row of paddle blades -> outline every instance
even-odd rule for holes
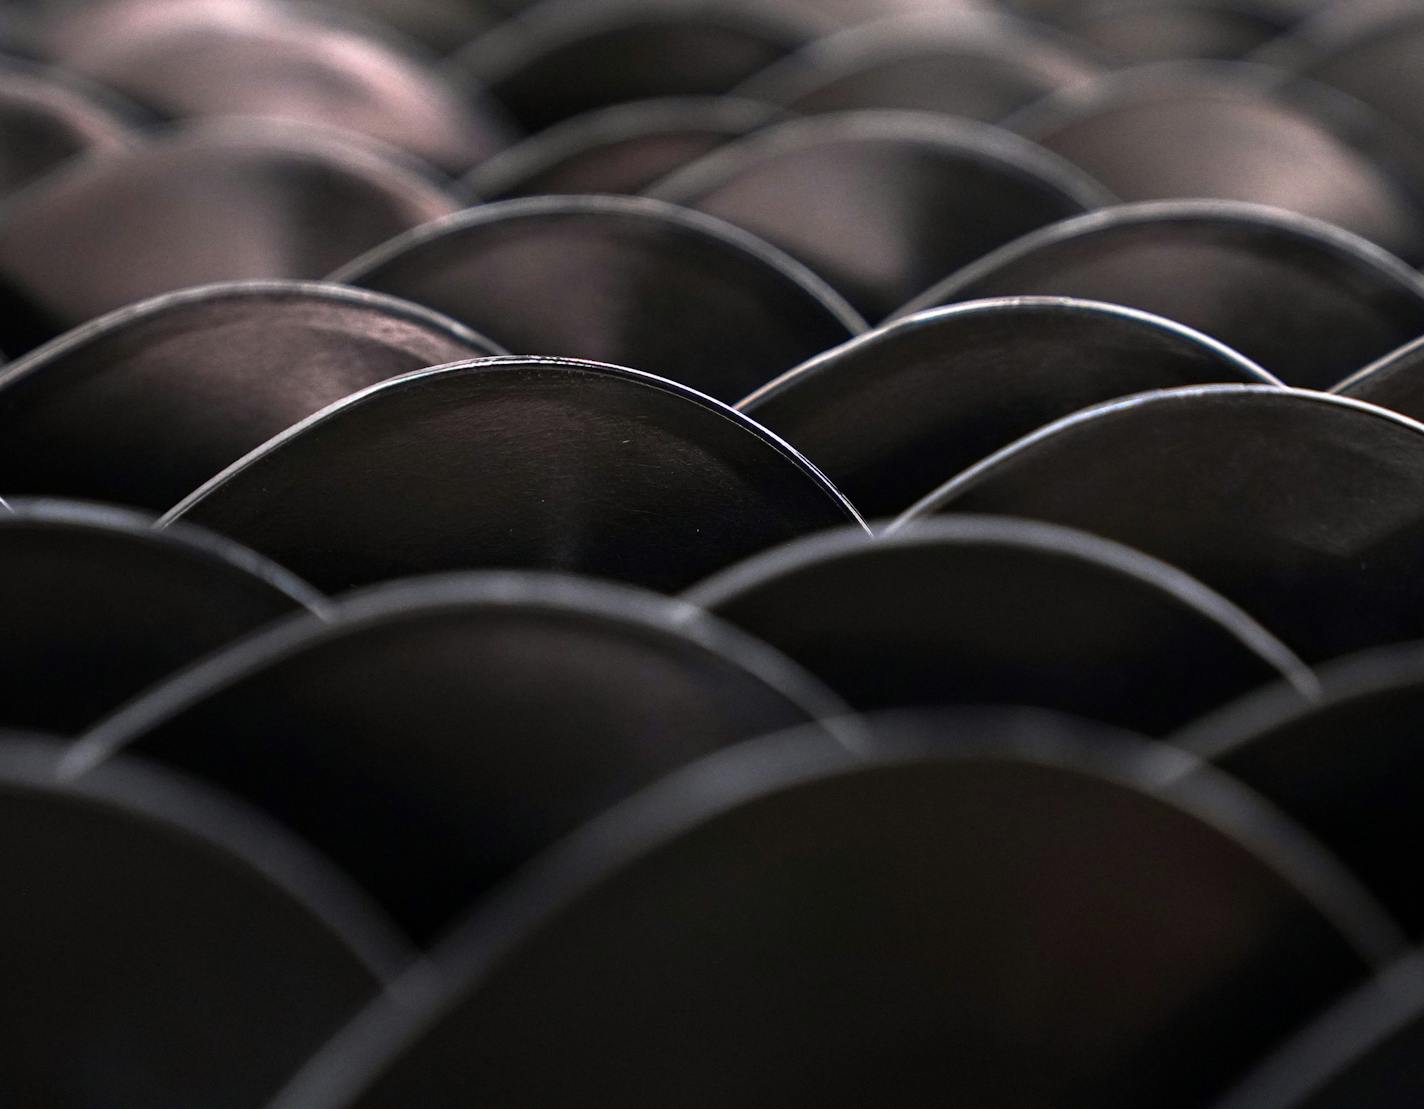
[[[0,1103],[49,1109],[338,1109],[960,1105],[1000,1109],[1395,1109],[1424,1098],[1424,422],[1424,6],[1406,0],[788,0],[774,5],[678,0],[7,0],[0,12],[0,614]]]

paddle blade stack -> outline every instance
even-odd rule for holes
[[[1424,0],[0,0],[0,1109],[788,1109],[1415,1109],[1424,1094],[1424,274]]]

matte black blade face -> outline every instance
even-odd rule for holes
[[[1295,70],[1300,76],[1327,84],[1366,104],[1418,142],[1424,141],[1424,79],[1420,73],[1419,61],[1424,54],[1424,15],[1413,5],[1401,5],[1397,15],[1368,22],[1357,33],[1344,35],[1312,52]]]
[[[1250,1077],[1215,1109],[1367,1109],[1409,1105],[1424,1085],[1424,956],[1416,955],[1404,959],[1343,1000],[1273,1055]]]
[[[6,1105],[245,1109],[263,1103],[302,1060],[380,989],[383,979],[409,960],[405,947],[326,864],[226,798],[120,760],[77,784],[58,782],[61,746],[0,732],[0,883],[14,895],[0,925],[0,1026],[7,1044],[0,1093]]]
[[[1243,58],[1290,30],[1292,20],[1272,6],[1237,0],[1097,0],[1057,21],[1073,36],[1128,64],[1192,58],[1231,60]]]
[[[111,509],[54,502],[13,501],[14,513],[0,512],[0,608],[6,633],[0,637],[0,724],[72,734],[190,662],[275,619],[319,605],[319,597],[303,583],[234,544],[182,528],[163,535],[152,530],[146,518]]]
[[[1424,727],[1424,652],[1417,645],[1376,651],[1331,664],[1320,671],[1322,694],[1318,705],[1303,705],[1286,690],[1269,690],[1183,733],[1180,740],[1256,790],[1311,831],[1348,865],[1416,938],[1424,937],[1424,892],[1419,883],[1418,846],[1424,833],[1424,764],[1419,738]]]
[[[1242,694],[1284,675],[1304,697],[1315,689],[1305,665],[1240,610],[1180,572],[1132,551],[1079,532],[1012,519],[958,518],[922,524],[873,543],[850,532],[812,538],[749,560],[692,589],[686,598],[773,645],[801,664],[859,709],[955,703],[1033,704],[1159,735],[1171,731]]]
[[[424,1000],[402,1007],[396,993],[370,1008],[308,1066],[273,1109],[467,1106],[472,1098],[511,1107],[569,1104],[718,1106],[1151,1105],[1172,1109],[1199,1106],[1301,1020],[1362,976],[1361,931],[1392,933],[1338,870],[1248,795],[1215,776],[1193,775],[1185,755],[1031,714],[979,713],[877,723],[877,738],[852,753],[827,741],[783,736],[712,757],[619,809],[543,859],[435,952],[433,970],[408,981]],[[1289,873],[1280,864],[1286,843],[1301,854]]]
[[[1424,418],[1424,339],[1418,339],[1383,357],[1342,382],[1330,391],[1349,397],[1382,406],[1414,419]]]
[[[938,13],[876,21],[814,42],[751,79],[738,90],[744,95],[767,100],[805,114],[868,109],[923,110],[994,122],[1054,91],[1098,74],[1100,68],[1083,53],[1039,28],[1009,20],[960,12],[957,19]]]
[[[992,297],[1038,294],[1083,298],[1126,305],[1179,321],[1231,346],[1292,386],[1324,389],[1424,332],[1424,283],[1418,274],[1365,241],[1323,224],[1251,205],[1174,201],[1123,206],[1046,229],[984,258],[914,299],[897,316],[948,303]]]
[[[317,278],[398,233],[454,210],[455,204],[435,186],[376,151],[324,132],[281,124],[232,122],[180,130],[135,150],[74,164],[8,207],[0,251],[0,347],[14,355],[104,313],[154,295],[207,282],[240,279]]]
[[[80,497],[163,511],[243,455],[334,401],[378,382],[414,370],[501,352],[495,345],[445,317],[394,298],[333,285],[293,282],[216,285],[173,294],[101,318],[0,371],[0,470],[9,492]]]
[[[864,323],[840,298],[803,267],[731,226],[645,198],[547,197],[504,202],[472,209],[388,243],[334,274],[332,279],[399,296],[451,315],[515,353],[588,358],[658,373],[730,404],[802,361],[864,329]]]
[[[460,173],[507,144],[509,130],[496,116],[439,79],[421,60],[309,8],[298,14],[273,4],[256,17],[249,6],[169,6],[162,20],[154,20],[67,54],[66,65],[168,118],[235,116],[279,118],[351,131],[405,150],[447,171]]]
[[[520,196],[559,194],[637,194],[665,176],[704,155],[759,128],[781,115],[778,109],[754,101],[730,97],[683,97],[639,101],[589,112],[559,123],[484,162],[466,179],[472,194],[491,200]]]
[[[1178,198],[1213,198],[1271,205],[1338,224],[1417,265],[1424,257],[1424,163],[1420,153],[1383,128],[1360,105],[1341,101],[1319,88],[1280,89],[1278,73],[1249,66],[1202,63],[1162,65],[1105,77],[1029,109],[1008,124],[1095,177],[1124,201]]]
[[[721,94],[795,49],[810,36],[808,28],[759,11],[756,6],[719,3],[564,0],[540,5],[524,19],[507,22],[454,57],[454,67],[482,82],[520,125],[532,133],[580,113],[618,103],[654,97]]]
[[[564,570],[628,581],[665,591],[680,589],[735,560],[800,535],[859,519],[846,501],[799,454],[732,410],[668,381],[630,370],[566,360],[512,358],[483,360],[404,376],[349,398],[252,454],[188,498],[164,519],[203,523],[278,559],[330,592],[412,574],[481,567]],[[272,512],[272,488],[282,488],[282,513]]]
[[[1017,298],[971,303],[903,319],[811,360],[744,400],[738,407],[805,453],[869,519],[897,515],[952,476],[996,450],[1054,420],[1103,401],[1157,388],[1213,382],[1276,383],[1262,369],[1213,340],[1160,318],[1105,304],[1049,298]]]
[[[112,105],[102,102],[86,89],[49,71],[7,59],[0,66],[0,196],[9,195],[76,156],[125,149],[137,140],[129,124]]]
[[[992,127],[915,112],[868,112],[833,115],[783,124],[728,146],[654,186],[650,194],[719,216],[784,249],[827,280],[870,320],[879,320],[930,283],[1033,229],[1110,202],[1111,198],[1094,183],[1039,148]]]
[[[1417,568],[1424,546],[1424,426],[1378,408],[1317,393],[1248,386],[1219,385],[1169,390],[1118,401],[1067,418],[1006,448],[952,480],[898,522],[938,513],[995,513],[1021,516],[1076,527],[1126,544],[1178,567],[1241,606],[1312,664],[1365,648],[1424,636],[1424,587]]]
[[[296,621],[227,652],[95,728],[74,750],[73,767],[89,766],[121,748],[211,782],[266,811],[338,863],[418,939],[428,940],[512,869],[634,790],[711,751],[773,730],[847,712],[842,703],[783,657],[680,603],[622,588],[547,576],[493,574],[391,587],[335,606],[329,626],[314,619]]]

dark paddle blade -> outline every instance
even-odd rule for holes
[[[78,774],[123,750],[156,760],[240,796],[274,817],[336,861],[416,937],[427,941],[495,883],[542,849],[629,793],[697,757],[764,732],[845,713],[844,704],[775,652],[679,602],[619,587],[544,575],[486,574],[386,587],[333,605],[329,622],[299,618],[217,656],[97,726],[74,748],[69,767]]]
[[[580,113],[624,102],[654,97],[721,94],[801,45],[812,33],[803,24],[748,4],[633,0],[553,0],[475,40],[451,61],[455,69],[480,81],[526,130],[533,133]]]
[[[876,722],[876,737],[851,752],[822,738],[778,737],[712,757],[608,815],[541,860],[433,954],[433,966],[369,1009],[311,1063],[273,1106],[288,1109],[467,1106],[474,1097],[509,1107],[566,1104],[719,1106],[1142,1105],[1199,1107],[1292,1028],[1400,947],[1394,931],[1338,867],[1246,793],[1176,752],[1034,714],[957,714]]]
[[[161,512],[246,453],[334,401],[383,380],[417,369],[501,352],[498,347],[450,319],[395,298],[333,285],[297,282],[244,282],[185,290],[112,313],[45,346],[0,371],[0,471],[10,492],[78,497],[134,505]]]
[[[1366,241],[1327,224],[1254,205],[1207,201],[1168,201],[1121,206],[1042,230],[983,258],[916,298],[896,316],[959,301],[1030,294],[1056,295],[1118,303],[1176,320],[1231,346],[1291,385],[1324,389],[1424,331],[1424,278]]]
[[[336,273],[332,279],[400,296],[459,319],[517,354],[587,358],[656,372],[730,404],[807,358],[864,329],[863,321],[816,277],[779,252],[722,222],[643,197],[533,197],[482,206],[414,231],[367,254]]]
[[[1231,63],[1180,63],[1145,67],[1083,84],[1030,108],[1007,124],[1091,174],[1125,202],[1180,198],[1213,198],[1271,205],[1331,222],[1367,238],[1415,265],[1424,259],[1424,150],[1386,127],[1361,105],[1304,83],[1285,89],[1276,71]]]
[[[675,591],[738,559],[796,536],[859,519],[848,503],[800,454],[731,409],[669,381],[631,370],[570,360],[509,358],[481,360],[402,376],[346,399],[249,455],[190,496],[164,518],[203,523],[283,562],[330,592],[412,574],[483,567],[567,570]],[[269,490],[282,488],[282,512],[273,512]]]
[[[1035,145],[987,125],[920,112],[854,112],[788,122],[732,144],[674,174],[649,193],[720,217],[778,246],[823,277],[870,320],[881,319],[931,282],[1036,228],[1111,202],[1111,197],[1095,183]]]
[[[1317,704],[1305,705],[1286,688],[1271,688],[1199,723],[1174,739],[1214,762],[1281,808],[1330,847],[1398,918],[1416,940],[1424,936],[1424,893],[1418,878],[1418,845],[1424,832],[1424,759],[1418,739],[1424,726],[1424,649],[1414,645],[1382,649],[1338,661],[1319,669],[1321,695]]]
[[[1424,337],[1413,341],[1375,361],[1330,390],[1338,394],[1385,407],[1414,419],[1424,418]]]
[[[1396,15],[1364,21],[1351,33],[1338,33],[1312,50],[1296,64],[1294,72],[1301,77],[1323,83],[1366,104],[1417,142],[1424,142],[1424,80],[1420,74],[1420,63],[1424,56],[1424,14],[1414,4],[1397,4]],[[1346,14],[1357,5],[1333,5]]]
[[[1125,64],[1198,58],[1228,60],[1245,58],[1291,29],[1294,20],[1277,6],[1255,0],[1091,0],[1067,11],[1054,22],[1077,40],[1087,43]]]
[[[739,86],[738,94],[775,103],[804,114],[855,110],[896,109],[929,111],[994,123],[1046,95],[1096,75],[1100,67],[1071,41],[1053,35],[1045,28],[979,12],[926,13],[870,22],[817,40]]]
[[[1020,440],[961,474],[902,517],[901,522],[945,512],[1010,514],[1076,527],[1126,544],[1180,568],[1239,605],[1312,664],[1375,645],[1424,637],[1424,585],[1416,569],[1424,550],[1424,426],[1374,406],[1317,393],[1252,386],[1215,385],[1161,391],[1121,400],[1076,414]]]
[[[1273,679],[1285,678],[1303,701],[1313,694],[1316,683],[1303,663],[1244,613],[1193,579],[1155,560],[1080,532],[1013,519],[955,517],[907,528],[877,542],[846,532],[805,539],[735,566],[690,591],[685,597],[783,651],[860,709],[956,703],[1033,704],[1158,735],[1168,732]]]
[[[620,104],[578,115],[553,126],[487,160],[465,179],[472,194],[491,200],[547,194],[638,194],[665,176],[734,139],[740,138],[780,117],[780,110],[772,106],[737,97],[673,97]]]
[[[240,279],[317,278],[394,235],[454,210],[455,204],[438,187],[375,149],[327,132],[282,123],[228,121],[173,131],[139,148],[73,164],[8,206],[0,251],[0,347],[15,355],[97,316],[154,295],[208,282]]]
[[[255,16],[252,6],[169,5],[163,18],[131,26],[65,54],[65,65],[169,119],[233,116],[280,118],[357,133],[401,149],[451,173],[461,173],[507,144],[512,131],[492,107],[447,85],[423,60],[312,6],[298,11],[270,3]]]
[[[139,140],[123,109],[64,73],[8,58],[0,66],[0,196],[8,196],[75,157],[125,149]]]
[[[158,533],[147,518],[112,508],[56,502],[13,500],[13,512],[0,513],[0,612],[5,632],[0,638],[0,724],[65,733],[76,732],[186,664],[275,619],[322,604],[315,592],[283,570],[228,541],[184,527]]]
[[[754,393],[737,406],[802,451],[870,518],[895,516],[953,475],[1015,439],[1072,412],[1110,399],[1156,388],[1214,382],[1275,383],[1262,369],[1212,339],[1161,318],[1107,304],[1060,298],[1007,298],[959,305],[904,318],[818,356]]]
[[[413,956],[343,878],[303,847],[223,796],[120,759],[78,783],[57,780],[63,749],[55,743],[0,733],[0,883],[15,896],[0,922],[0,1029],[6,1044],[0,1099],[13,1106],[143,1106],[155,1109],[249,1109],[264,1102],[296,1067]]]
[[[1275,1052],[1232,1094],[1216,1105],[1215,1109],[1391,1109],[1412,1104],[1424,1088],[1424,963],[1424,956],[1416,954],[1405,958],[1350,995]]]

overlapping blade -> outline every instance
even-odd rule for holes
[[[480,37],[452,59],[453,68],[482,82],[522,127],[534,132],[585,111],[647,97],[721,94],[805,42],[813,30],[797,18],[785,16],[774,7],[703,0],[545,0],[523,15]]]
[[[872,322],[880,319],[937,279],[1034,229],[1111,202],[1111,196],[1097,184],[1038,147],[997,128],[922,112],[853,112],[788,122],[723,148],[657,184],[649,194],[726,219],[782,248],[826,279]]]
[[[816,276],[766,244],[719,221],[645,198],[583,196],[526,198],[474,208],[396,239],[339,270],[332,279],[399,296],[448,314],[518,354],[585,358],[655,372],[731,404],[803,360],[863,330],[863,321]]]
[[[6,1104],[76,1106],[119,1104],[181,1109],[197,1105],[246,1109],[273,1095],[288,1073],[412,959],[408,949],[341,877],[312,853],[226,798],[148,767],[118,760],[78,784],[57,778],[63,750],[56,742],[0,733],[0,832],[8,846],[0,857],[0,876],[15,896],[0,925],[0,972],[7,986],[0,997],[0,1025],[7,1045],[0,1090]]]
[[[120,150],[138,141],[132,121],[122,107],[104,99],[101,94],[66,75],[8,58],[0,68],[0,195],[7,196],[76,157],[108,150]]]
[[[242,282],[184,290],[117,311],[65,335],[0,371],[0,470],[8,492],[79,497],[138,506],[160,513],[245,454],[331,403],[375,383],[414,370],[501,352],[498,347],[453,321],[395,298],[334,285],[302,282]]]
[[[544,575],[490,574],[392,586],[334,604],[325,621],[301,617],[236,646],[153,692],[90,731],[74,748],[68,765],[79,781],[120,752],[155,760],[247,799],[334,859],[416,937],[427,941],[489,888],[542,849],[641,786],[707,753],[764,732],[845,712],[836,698],[778,654],[678,602],[617,587]]]
[[[786,653],[860,709],[959,703],[1031,704],[1162,735],[1273,679],[1284,680],[1303,703],[1313,695],[1316,683],[1302,662],[1244,613],[1201,584],[1156,560],[1080,532],[1015,519],[959,516],[917,525],[875,542],[849,531],[814,537],[736,565],[693,589],[686,597]]]
[[[1003,513],[1077,527],[1141,550],[1192,574],[1246,610],[1309,662],[1319,662],[1357,650],[1424,636],[1418,565],[1424,543],[1424,426],[1376,407],[1323,394],[1255,386],[1216,385],[1158,391],[1077,413],[1018,441],[961,474],[902,517],[897,527],[928,515],[944,513]]]
[[[869,517],[895,516],[953,475],[1015,439],[1061,417],[1100,402],[1157,388],[1212,382],[1274,383],[1274,379],[1248,360],[1205,336],[1155,316],[1101,303],[1064,298],[1016,297],[967,303],[903,318],[812,359],[743,400],[738,407],[803,451]]]
[[[678,590],[734,560],[806,533],[859,519],[853,508],[803,457],[748,419],[696,392],[641,372],[579,361],[512,357],[469,362],[394,378],[338,403],[239,461],[175,507],[163,522],[196,522],[245,542],[332,592],[412,574],[490,567],[563,570],[626,581],[662,590]],[[270,489],[282,488],[282,512],[271,512]]]
[[[520,196],[576,194],[636,194],[703,155],[778,118],[778,108],[738,97],[694,97],[688,96],[635,101],[587,112],[555,125],[483,162],[466,180],[473,194],[492,200]]]
[[[565,1103],[777,1106],[808,1098],[825,1106],[959,1104],[1202,1104],[1291,1028],[1302,1012],[1325,1003],[1381,956],[1398,950],[1389,926],[1327,858],[1243,791],[1198,770],[1183,756],[1086,727],[1033,716],[975,713],[879,722],[874,739],[852,753],[824,739],[795,734],[712,757],[612,813],[542,860],[433,953],[433,966],[363,1014],[273,1104],[281,1109],[465,1105],[474,1096],[517,1107]]]
[[[283,5],[180,4],[169,2],[161,17],[114,30],[65,54],[65,65],[169,119],[233,116],[280,118],[354,132],[401,149],[447,171],[460,173],[501,147],[509,139],[509,129],[498,112],[449,86],[418,57],[333,18],[319,18],[314,7],[301,12]]]
[[[1415,264],[1424,261],[1424,148],[1386,127],[1357,102],[1332,96],[1330,90],[1303,84],[1286,90],[1275,71],[1225,63],[1170,63],[1107,76],[1070,89],[1021,113],[1007,124],[1086,171],[1125,201],[1183,198],[1214,198],[1266,204],[1339,224]]]
[[[1333,226],[1252,205],[1206,201],[1177,201],[1127,205],[1049,227],[984,257],[919,296],[896,315],[905,315],[943,304],[988,297],[1043,294],[1101,300],[1142,309],[1189,325],[1249,356],[1288,384],[1325,389],[1424,331],[1424,278],[1365,241]]]
[[[18,354],[97,316],[154,295],[208,282],[243,279],[318,278],[394,235],[456,209],[455,203],[435,184],[377,150],[331,134],[278,123],[240,121],[180,129],[139,148],[73,164],[8,206],[0,248],[0,348]]]
[[[5,634],[0,635],[0,725],[74,734],[194,659],[276,619],[304,610],[320,610],[321,597],[289,573],[228,541],[187,528],[153,531],[150,518],[111,509],[69,503],[13,499],[13,512],[0,513],[0,606]]]
[[[875,21],[819,39],[753,77],[736,91],[782,105],[800,113],[893,109],[934,111],[995,123],[1044,96],[1097,75],[1099,67],[1089,53],[1042,28],[1012,20],[959,11],[920,14]]]
[[[1411,1099],[1424,1080],[1420,1070],[1421,1038],[1424,1034],[1424,958],[1416,955],[1406,958],[1348,996],[1274,1054],[1231,1095],[1219,1103],[1218,1109],[1348,1109],[1361,1106],[1392,1106]]]
[[[1270,688],[1202,721],[1177,737],[1178,741],[1245,782],[1312,831],[1367,884],[1417,939],[1424,935],[1424,890],[1419,889],[1416,845],[1420,834],[1419,730],[1424,724],[1424,652],[1416,645],[1382,649],[1338,661],[1320,669],[1321,696],[1317,704],[1305,705],[1287,688]]]
[[[1294,21],[1278,5],[1251,0],[1088,0],[1055,21],[1073,36],[1126,63],[1141,63],[1189,58],[1241,59],[1290,30]]]

